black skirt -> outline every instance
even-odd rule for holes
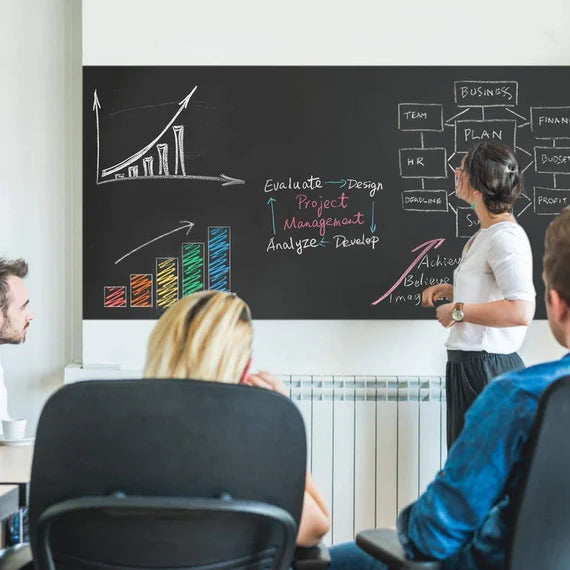
[[[472,351],[448,350],[448,361],[446,367],[447,431],[447,446],[449,450],[463,428],[465,414],[476,398],[493,378],[505,372],[526,368],[518,353],[504,354],[496,354],[483,351]]]

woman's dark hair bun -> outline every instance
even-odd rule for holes
[[[504,144],[496,142],[480,142],[475,145],[466,156],[466,170],[470,185],[482,193],[484,203],[489,211],[494,214],[499,214],[512,211],[513,205],[523,191],[522,180],[517,160],[512,150]]]

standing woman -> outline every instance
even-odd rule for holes
[[[448,284],[435,285],[423,291],[422,306],[433,307],[436,300],[445,299],[453,301],[438,306],[436,313],[440,325],[451,329],[447,341],[448,359],[446,370],[447,416],[447,443],[449,449],[461,431],[466,411],[492,378],[506,371],[525,368],[518,352],[535,311],[535,292],[532,275],[532,254],[528,237],[513,215],[513,205],[522,192],[522,179],[514,153],[504,144],[493,142],[480,142],[472,148],[455,171],[456,195],[472,207],[480,222],[480,228],[465,245],[460,263],[454,272],[453,286]]]

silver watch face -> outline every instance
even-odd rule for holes
[[[456,321],[462,321],[464,317],[464,312],[461,310],[457,308],[455,308],[452,312],[452,318]]]

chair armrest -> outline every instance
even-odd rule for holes
[[[307,547],[297,546],[295,552],[294,558],[292,566],[295,570],[326,570],[330,564],[330,554],[327,547],[322,542],[312,547]]]
[[[392,569],[396,570],[400,569],[413,570],[439,570],[443,567],[441,561],[418,561],[408,559],[404,549],[400,542],[396,531],[391,529],[374,529],[363,531],[357,534],[356,543],[359,547],[376,559],[386,564]]]
[[[29,543],[23,543],[0,550],[0,570],[33,570],[34,567],[31,548]]]

